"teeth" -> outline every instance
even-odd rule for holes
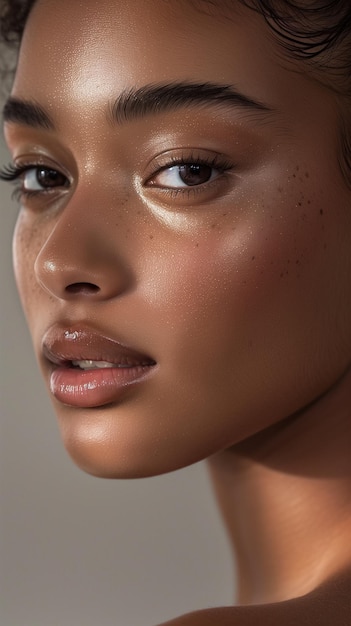
[[[73,366],[84,370],[99,369],[118,367],[116,364],[105,361],[82,360],[73,360],[72,363]]]

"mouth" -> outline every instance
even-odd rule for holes
[[[119,342],[86,326],[72,327],[54,325],[45,333],[42,344],[42,353],[49,372],[49,385],[51,393],[59,402],[73,407],[88,408],[93,408],[121,401],[127,388],[142,382],[146,378],[155,370],[157,363],[153,358]]]

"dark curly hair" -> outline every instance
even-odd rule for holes
[[[6,43],[18,45],[21,39],[28,16],[36,0],[0,0],[0,32],[2,38]]]

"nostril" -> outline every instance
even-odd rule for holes
[[[70,294],[77,294],[90,295],[98,293],[100,289],[97,285],[87,282],[76,282],[66,286],[65,291]]]

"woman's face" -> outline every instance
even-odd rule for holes
[[[234,2],[230,11],[202,2],[155,0],[135,1],[91,0],[84,2],[38,0],[27,25],[12,95],[16,100],[6,106],[6,137],[15,162],[23,168],[21,208],[14,240],[15,272],[39,363],[55,408],[66,447],[77,464],[90,473],[105,476],[141,476],[174,470],[229,447],[300,410],[320,396],[345,372],[351,352],[351,195],[338,167],[338,110],[335,96],[283,56],[262,17]]]

